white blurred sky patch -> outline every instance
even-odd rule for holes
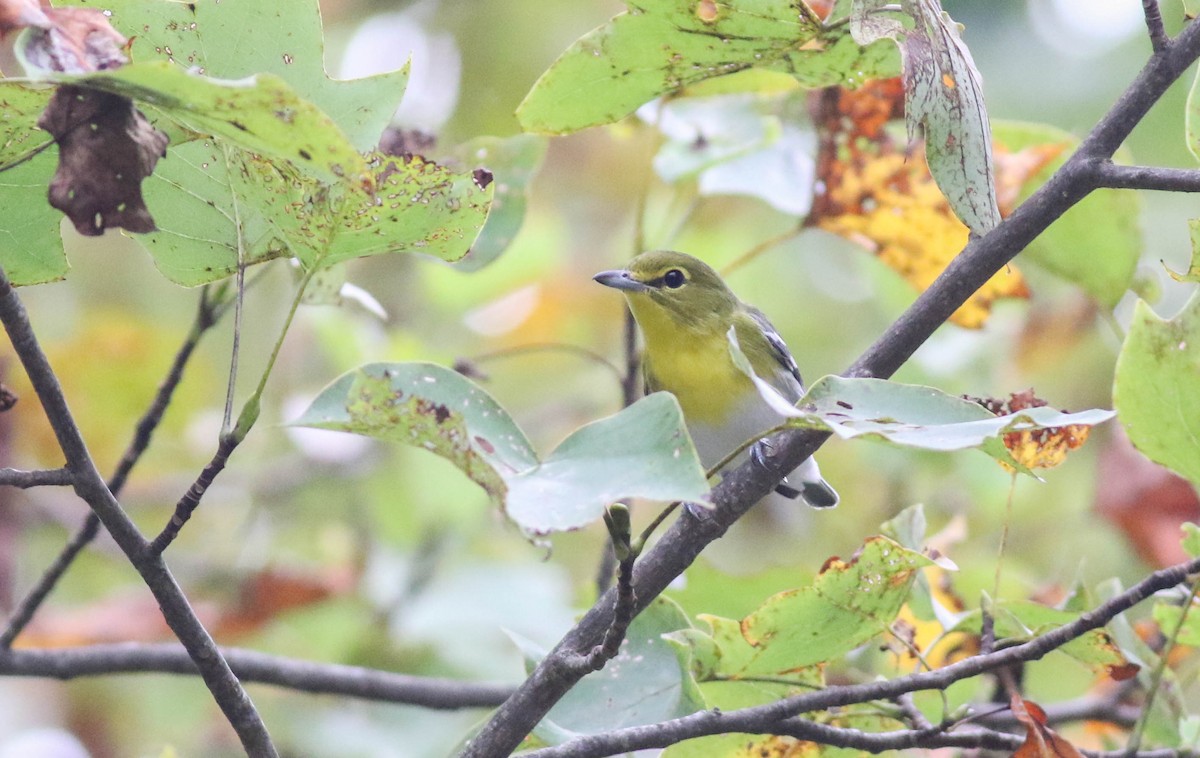
[[[1027,0],[1027,10],[1033,26],[1041,38],[1063,56],[1078,58],[1090,58],[1102,55],[1125,42],[1134,34],[1145,33],[1141,4],[1135,0]]]
[[[399,69],[411,60],[410,78],[403,100],[396,113],[395,121],[402,126],[436,133],[454,111],[458,98],[462,67],[460,53],[453,36],[448,33],[432,31],[429,26],[438,4],[436,0],[423,0],[402,11],[378,14],[367,18],[353,33],[341,61],[338,74],[340,78],[358,78]]]

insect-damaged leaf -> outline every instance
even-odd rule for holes
[[[367,364],[342,376],[319,394],[295,425],[351,432],[425,448],[450,461],[488,492],[492,500],[526,531],[535,534],[579,528],[599,518],[608,504],[627,496],[659,500],[704,500],[709,488],[673,395],[656,392],[614,416],[580,427],[547,456],[541,459],[507,412],[481,388],[454,371],[427,363]]]
[[[1000,222],[993,171],[991,132],[978,72],[953,20],[941,8],[938,0],[905,0],[899,7],[914,22],[911,29],[885,11],[886,0],[854,0],[850,30],[860,45],[868,45],[886,37],[899,43],[903,61],[906,102],[905,111],[910,143],[924,133],[927,161],[933,177],[959,218],[976,234],[984,234]]]
[[[697,679],[746,679],[754,677],[795,677],[796,683],[811,682],[814,672],[802,670],[844,654],[886,630],[906,600],[919,568],[933,564],[929,559],[886,538],[872,536],[849,561],[831,558],[811,586],[785,591],[770,598],[754,612],[739,621],[709,616],[712,634],[689,630],[671,635],[672,642],[692,652]]]
[[[802,408],[811,408],[819,426],[845,439],[864,436],[904,446],[941,451],[977,448],[1000,461],[1025,472],[1029,471],[1011,455],[1004,443],[1006,435],[1048,428],[1102,423],[1115,415],[1114,411],[1095,409],[1074,413],[1065,413],[1047,406],[1029,408],[998,416],[974,401],[952,396],[930,387],[902,384],[876,379],[849,379],[827,376],[817,381],[798,405]],[[800,418],[798,424],[807,425],[808,418]]]
[[[873,76],[892,75],[896,68],[886,43],[862,48],[849,35],[843,25],[827,29],[809,6],[800,0],[655,0],[628,1],[629,10],[579,39],[540,77],[518,109],[517,116],[525,130],[543,133],[563,133],[620,120],[648,101],[711,78],[725,76],[753,68],[789,73],[804,86],[856,85]]]

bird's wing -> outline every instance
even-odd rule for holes
[[[738,329],[739,342],[744,345],[751,340],[761,343],[764,338],[770,355],[774,359],[767,366],[752,360],[752,365],[761,378],[773,385],[789,402],[797,402],[804,394],[803,381],[795,360],[783,339],[775,328],[761,311],[748,306],[746,310],[756,329],[746,325]]]

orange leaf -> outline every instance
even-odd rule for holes
[[[872,81],[857,90],[826,89],[817,101],[815,118],[821,138],[817,164],[819,187],[809,223],[855,242],[868,249],[920,291],[926,289],[967,243],[969,231],[958,219],[927,170],[923,144],[904,149],[886,128],[890,122],[903,120],[904,90],[899,79]],[[1063,150],[1063,145],[1037,146],[1013,154],[996,145],[997,190],[1003,215],[1010,213],[1023,185]],[[955,323],[968,328],[982,327],[996,298],[1008,297],[1028,298],[1029,292],[1021,273],[1011,266],[996,274],[951,317]]]
[[[1069,742],[1048,727],[1046,714],[1036,703],[1024,700],[1014,694],[1010,706],[1015,718],[1026,727],[1027,732],[1026,741],[1013,753],[1013,758],[1083,758],[1081,753]]]
[[[1051,468],[1061,464],[1069,452],[1081,447],[1088,438],[1090,427],[1086,425],[1069,425],[1062,427],[1050,427],[1031,431],[1013,432],[1005,435],[1003,441],[1014,459],[1028,468]],[[1039,398],[1030,389],[1019,393],[1012,393],[1006,402],[993,398],[972,398],[978,403],[998,416],[1047,405],[1046,401]],[[1009,468],[1006,463],[1001,462],[1002,466]]]

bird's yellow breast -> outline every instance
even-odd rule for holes
[[[722,333],[698,333],[683,329],[660,308],[651,303],[638,308],[637,298],[630,298],[634,313],[645,338],[645,371],[650,389],[670,391],[676,396],[689,423],[719,424],[725,422],[748,393],[757,393],[751,380],[734,365],[730,356],[728,338]]]

